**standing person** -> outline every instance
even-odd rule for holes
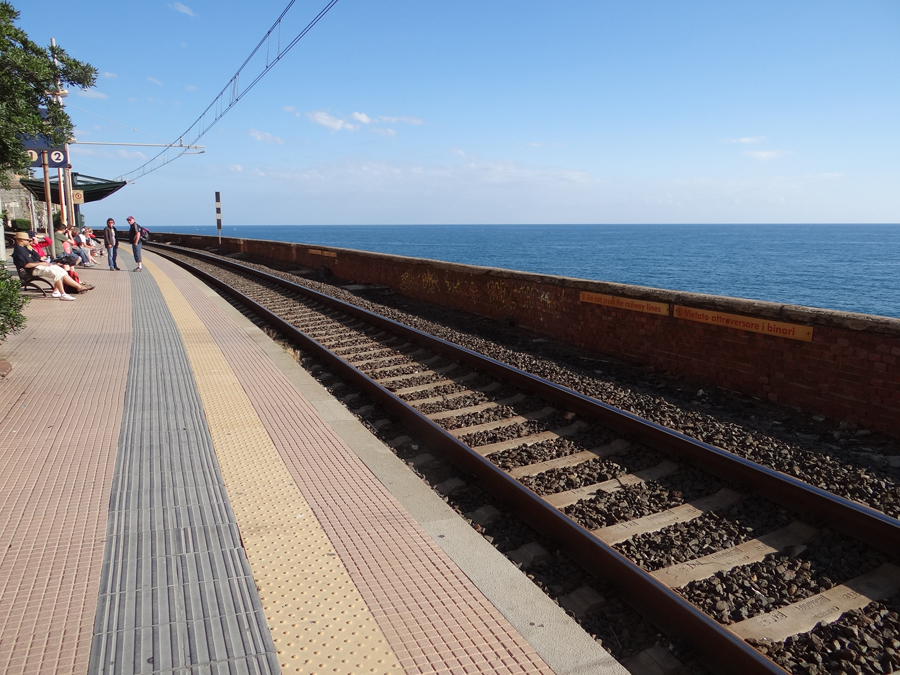
[[[128,216],[127,221],[130,226],[129,235],[133,248],[133,256],[138,266],[133,271],[138,272],[142,272],[141,245],[141,228],[135,220],[133,216]]]
[[[108,218],[103,234],[104,244],[107,251],[108,264],[110,271],[121,271],[117,266],[117,252],[119,244],[117,233],[114,226],[115,222],[113,218]]]

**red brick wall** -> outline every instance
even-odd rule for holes
[[[511,319],[524,328],[588,349],[780,403],[855,423],[861,427],[900,434],[900,320],[786,305],[526,273],[342,249],[252,240],[223,239],[222,247],[293,263],[299,267],[327,267],[341,280],[389,286],[405,296],[498,319]],[[811,343],[679,319],[671,315],[676,304],[690,307],[814,327]],[[581,291],[670,304],[669,317],[581,302]],[[179,235],[153,235],[156,240],[166,239],[199,248],[216,245],[216,238]]]

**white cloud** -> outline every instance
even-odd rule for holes
[[[227,166],[228,169],[232,171],[238,172],[242,172],[243,170],[242,166],[238,164],[232,164]]]
[[[370,117],[364,113],[359,112],[355,112],[350,116],[354,119],[364,124],[368,124],[372,121]]]
[[[197,86],[195,85],[188,85],[184,88],[189,91],[193,91],[197,90]]]
[[[107,99],[108,97],[106,94],[92,89],[83,90],[82,88],[77,91],[77,95],[83,97],[93,99]]]
[[[286,112],[293,112],[295,111],[295,107],[293,106],[283,106],[282,110],[283,109]]]
[[[760,142],[768,138],[765,136],[756,136],[752,137],[744,137],[733,139],[726,139],[732,143],[751,144]]]
[[[129,151],[122,149],[117,151],[118,156],[125,159],[139,159],[144,160],[148,157],[139,151]]]
[[[118,75],[114,73],[110,72],[102,72],[102,77],[109,79],[114,79],[118,78]]]
[[[174,2],[168,6],[178,12],[185,14],[192,17],[195,15],[192,9],[183,4],[179,2]]]
[[[314,111],[305,113],[312,123],[321,125],[334,130],[344,130],[355,131],[359,129],[359,125],[355,125],[346,121],[346,120],[335,117],[324,111]]]
[[[262,132],[255,129],[251,129],[248,134],[255,139],[266,143],[284,145],[284,140],[266,132]]]
[[[82,156],[94,156],[99,154],[97,150],[93,148],[83,147],[76,143],[70,146],[70,154]]]
[[[412,116],[400,116],[396,117],[386,116],[379,116],[379,121],[391,124],[395,124],[400,123],[412,125],[421,125],[425,122],[420,118]]]
[[[396,136],[396,131],[391,128],[378,128],[376,127],[371,129],[372,133],[387,137],[392,137]]]
[[[771,150],[769,151],[748,151],[743,153],[760,161],[765,161],[782,157],[791,153],[781,150]]]
[[[150,82],[160,86],[163,85],[161,81],[153,77],[148,76],[147,79]]]
[[[139,100],[136,98],[131,97],[127,99],[130,102],[135,102]]]

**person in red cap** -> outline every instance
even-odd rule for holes
[[[133,256],[138,266],[132,271],[137,272],[142,272],[141,246],[142,242],[141,235],[141,228],[133,216],[128,216],[126,220],[129,224],[130,228],[129,232],[129,236],[133,249]]]

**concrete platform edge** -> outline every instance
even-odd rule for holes
[[[198,279],[191,277],[192,282],[255,341],[301,393],[306,397],[351,449],[464,573],[529,643],[557,675],[600,675],[627,674],[626,670],[555,603],[542,592],[517,568],[478,534],[428,487],[400,460],[277,344],[215,291]]]

